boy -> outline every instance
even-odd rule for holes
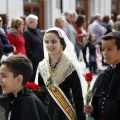
[[[85,104],[84,111],[86,113],[91,113],[95,120],[120,120],[120,33],[119,31],[115,31],[103,36],[102,41],[102,53],[104,58],[108,64],[110,64],[106,69],[99,74],[94,85],[92,90],[93,92],[92,106],[86,105]]]
[[[0,104],[5,111],[5,114],[6,120],[50,120],[50,119],[43,106],[40,100],[29,90],[25,87],[32,74],[33,70],[32,64],[30,60],[25,56],[21,55],[14,55],[6,59],[1,62],[0,73],[0,84],[2,88],[3,92],[3,95],[0,96]]]

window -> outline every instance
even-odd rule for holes
[[[76,2],[76,6],[79,7],[84,7],[84,0],[77,0]]]
[[[29,2],[38,3],[38,0],[24,0],[24,2]]]

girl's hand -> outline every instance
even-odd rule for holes
[[[93,111],[93,106],[91,105],[84,105],[84,113],[87,114],[91,114]]]

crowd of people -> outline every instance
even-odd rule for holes
[[[74,11],[67,11],[63,15],[59,16],[55,19],[54,26],[45,31],[44,36],[41,32],[37,27],[38,21],[39,18],[35,15],[31,14],[27,16],[15,17],[11,19],[10,27],[7,26],[7,22],[3,26],[3,15],[0,16],[0,57],[1,61],[0,72],[0,119],[7,120],[86,120],[89,114],[91,118],[88,120],[119,120],[120,102],[119,85],[120,47],[120,34],[119,30],[120,24],[120,15],[117,16],[117,21],[113,22],[107,14],[102,18],[101,14],[96,14],[91,17],[89,22],[87,23],[85,15],[78,14]],[[92,99],[91,104],[86,104],[85,99],[86,99],[84,90],[87,89],[87,86],[82,69],[80,65],[81,60],[85,62],[86,66],[93,75],[98,75],[92,89]],[[45,88],[41,95],[35,94],[30,90],[26,86],[27,82],[31,82],[40,86],[38,87]],[[98,57],[101,57],[102,64],[108,66],[105,70],[101,71],[98,64]],[[89,56],[87,59],[87,48],[89,52]]]

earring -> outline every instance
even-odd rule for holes
[[[60,52],[62,55],[63,51],[63,47],[61,47]]]

